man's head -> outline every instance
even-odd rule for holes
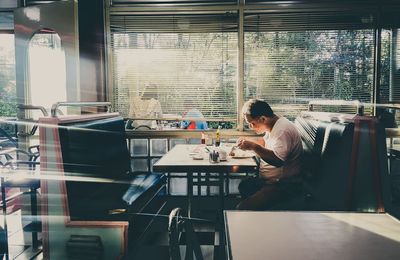
[[[258,133],[263,133],[271,130],[273,125],[275,121],[275,117],[276,117],[268,103],[264,101],[256,99],[249,99],[244,105],[242,109],[242,113],[244,117],[250,128],[254,130]]]

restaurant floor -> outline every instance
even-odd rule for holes
[[[212,260],[225,259],[225,247],[220,244],[219,230],[224,227],[219,224],[221,222],[217,218],[217,210],[219,203],[217,197],[202,197],[200,199],[195,197],[194,206],[194,216],[192,221],[202,252],[204,259]],[[168,236],[168,213],[174,208],[178,207],[185,208],[181,206],[186,204],[186,197],[175,197],[169,198],[163,211],[156,219],[150,230],[146,234],[143,240],[136,245],[134,249],[130,251],[127,259],[169,259]],[[233,209],[236,204],[237,199],[233,197],[228,197],[225,201],[224,209]],[[183,260],[186,250],[185,241],[185,235],[182,235],[180,242],[181,255]]]
[[[168,217],[171,210],[177,207],[182,208],[183,215],[186,215],[186,208],[187,196],[169,196],[167,202],[162,211],[155,217],[152,225],[139,242],[133,247],[129,247],[126,259],[137,259],[156,260],[169,259],[168,222]],[[192,222],[205,260],[210,260],[225,259],[225,247],[220,245],[219,231],[222,226],[215,223],[220,223],[216,213],[219,206],[219,199],[215,197],[203,197],[194,199],[194,216]],[[23,260],[33,259],[38,260],[42,260],[43,256],[40,250],[32,250],[31,233],[23,231],[26,226],[26,219],[21,216],[21,210],[18,210],[7,216],[8,238],[10,259]],[[233,209],[238,201],[233,195],[225,199],[224,209]],[[180,246],[182,258],[184,258],[186,249],[185,242],[185,234],[183,234],[180,242]],[[2,214],[0,217],[0,223],[3,223]]]
[[[11,214],[7,215],[8,246],[9,252],[9,259],[22,260],[34,259],[38,260],[42,260],[43,258],[40,248],[36,250],[32,249],[32,237],[30,232],[25,232],[29,226],[30,221],[26,221],[26,218],[21,217],[21,210],[17,210]],[[0,220],[1,226],[3,229],[4,218],[3,220],[3,215],[0,215]]]
[[[128,256],[124,259],[144,259],[148,260],[157,259],[169,259],[168,226],[168,214],[174,208],[181,207],[185,213],[186,197],[182,196],[170,196],[163,210],[156,218],[150,229],[146,233],[142,240],[133,247],[129,249]],[[201,197],[201,201],[195,201],[195,216],[192,222],[205,260],[214,260],[225,259],[225,248],[220,246],[219,235],[215,210],[218,206],[218,201],[214,198]],[[25,260],[29,259],[42,260],[44,255],[36,250],[32,250],[31,243],[31,236],[29,232],[23,232],[23,227],[27,225],[21,215],[21,209],[7,216],[8,236],[10,259]],[[225,209],[233,209],[239,199],[232,196],[225,199]],[[185,236],[183,235],[180,242],[181,255],[183,260],[185,253]],[[400,208],[398,205],[392,215],[399,217]],[[0,214],[0,223],[4,222]]]

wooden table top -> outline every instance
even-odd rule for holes
[[[190,171],[197,172],[199,171],[204,172],[254,172],[257,168],[257,164],[252,157],[236,159],[228,156],[226,161],[222,161],[217,163],[211,163],[208,158],[208,154],[204,147],[200,145],[195,145],[179,144],[174,147],[158,161],[153,166],[154,171],[163,172],[192,172]],[[193,159],[194,153],[201,153],[204,159],[200,160]]]
[[[387,214],[363,213],[315,212],[262,212],[240,211],[225,211],[225,221],[230,259],[241,259],[245,260],[258,259],[337,259],[400,259],[400,221]]]

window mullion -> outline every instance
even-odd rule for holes
[[[237,127],[239,131],[243,131],[244,127],[243,122],[243,117],[241,111],[241,109],[244,103],[244,0],[240,0],[240,3],[238,19],[238,69],[237,92]]]

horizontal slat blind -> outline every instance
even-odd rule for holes
[[[359,12],[355,11],[349,12],[335,12],[332,11],[328,12],[292,12],[284,13],[280,12],[274,13],[250,13],[245,15],[245,31],[251,32],[282,31],[299,31],[322,30],[339,30],[359,29],[372,28],[376,20],[374,14],[369,12]]]
[[[112,15],[110,21],[112,32],[135,33],[208,33],[215,32],[219,33],[224,32],[237,32],[237,14],[228,12],[223,14],[195,15],[186,15],[182,14],[168,15],[120,15]]]
[[[170,5],[177,6],[186,5],[184,6],[199,5],[204,5],[208,6],[221,5],[236,4],[238,0],[112,0],[112,4],[115,5],[121,4],[128,5],[151,5],[156,7],[159,6],[166,6]]]
[[[31,6],[35,5],[46,4],[55,2],[64,1],[62,0],[25,0],[26,7],[27,6]]]
[[[391,97],[389,101],[393,103],[400,103],[400,29],[393,29],[392,33],[393,33],[392,41],[394,41],[395,42],[393,50],[392,49],[393,53],[392,59],[394,59],[394,65],[392,68],[393,76],[393,80],[391,93]]]
[[[322,12],[298,15],[294,14],[250,14],[245,16],[245,81],[244,99],[255,98],[262,98],[275,107],[276,112],[293,118],[302,110],[306,110],[308,101],[318,99],[358,100],[362,102],[371,102],[373,82],[374,32],[372,28],[373,16],[345,16],[341,13],[337,14]],[[337,112],[355,112],[353,108],[348,109],[343,107]],[[371,29],[358,29],[363,27],[368,27]]]
[[[144,16],[111,17],[113,62],[113,77],[114,81],[113,102],[115,108],[127,117],[132,98],[139,96],[148,91],[156,92],[151,95],[161,102],[163,114],[182,115],[187,108],[183,108],[189,103],[200,110],[206,118],[236,118],[236,110],[237,32],[225,32],[227,23],[223,23],[224,17],[206,16],[202,17],[198,16],[188,17],[184,20],[176,19],[175,17],[155,16],[148,17]]]
[[[12,12],[0,12],[0,30],[14,30],[14,17]]]

